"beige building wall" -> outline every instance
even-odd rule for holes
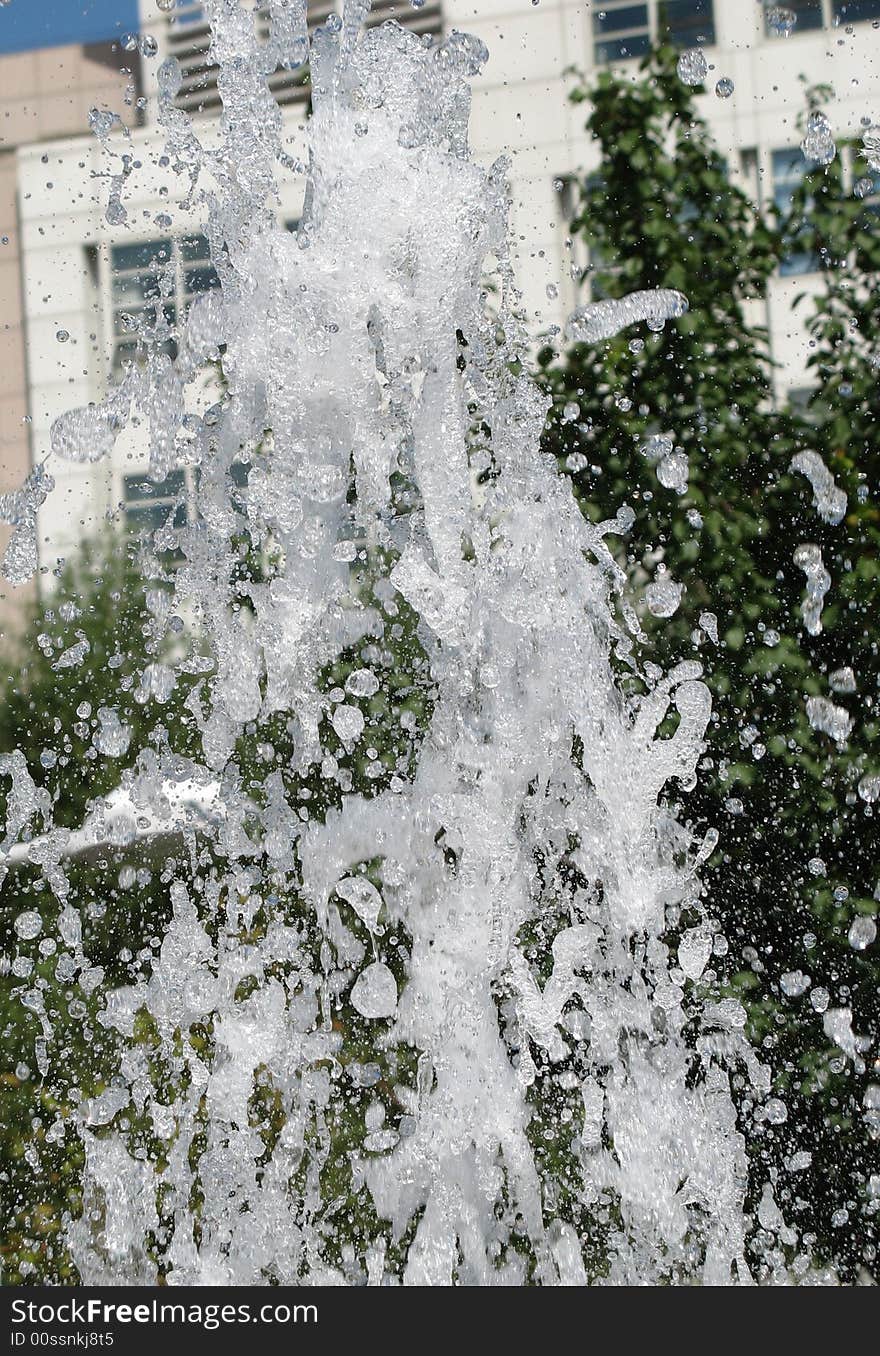
[[[141,119],[140,64],[136,53],[123,52],[116,44],[104,43],[86,46],[73,45],[0,56],[0,494],[19,486],[31,467],[26,330],[23,304],[16,152],[19,148],[59,137],[81,136],[88,129],[88,113],[92,107],[110,107],[132,126]],[[0,660],[8,655],[34,589],[33,582],[16,589],[0,578]],[[0,554],[5,548],[11,530],[0,523]]]

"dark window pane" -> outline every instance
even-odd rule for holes
[[[607,41],[595,44],[595,60],[597,64],[610,63],[644,55],[651,49],[650,37],[647,33],[643,35],[635,35],[629,38]]]
[[[164,239],[154,241],[133,243],[128,245],[117,245],[112,248],[112,266],[114,271],[139,270],[160,264],[166,264],[171,258],[171,240]]]
[[[157,505],[125,505],[125,522],[128,530],[138,535],[144,535],[166,527],[172,506],[165,504]],[[186,514],[184,505],[178,505],[174,511],[172,526],[177,529],[186,525]]]
[[[598,35],[621,33],[630,30],[648,27],[648,8],[646,3],[629,5],[613,9],[602,9],[592,17],[594,32]]]
[[[790,212],[793,199],[806,173],[806,164],[800,151],[792,147],[773,151],[772,161],[773,169],[773,200],[780,214],[780,223],[784,224]],[[789,251],[780,263],[780,275],[791,276],[812,271],[818,267],[818,261],[810,252],[797,250],[796,245],[797,231],[789,245]]]
[[[852,23],[876,19],[880,19],[880,0],[832,0],[832,10],[834,17],[842,22],[848,22]]]
[[[219,286],[219,279],[214,269],[209,264],[199,268],[187,269],[184,274],[184,288],[187,295],[205,292]]]
[[[158,280],[154,273],[144,272],[114,278],[112,286],[114,305],[124,305],[130,310],[136,309],[142,302],[155,301],[160,296]]]
[[[714,43],[715,39],[713,0],[663,0],[659,9],[660,20],[659,29],[661,37],[665,37],[676,45],[685,47]]]
[[[192,3],[192,0],[177,0],[177,12],[175,16],[177,24],[191,24],[204,22],[205,16],[202,4],[198,3]]]
[[[181,240],[180,245],[182,258],[187,262],[209,260],[210,256],[209,244],[206,236],[202,235],[188,237]]]
[[[778,7],[793,12],[797,18],[793,33],[814,30],[822,28],[824,19],[821,0],[786,0]],[[773,35],[774,31],[769,22],[769,15],[774,7],[770,5],[765,22],[767,31]]]
[[[137,501],[163,499],[169,500],[178,497],[185,489],[185,478],[183,470],[173,470],[159,483],[142,475],[125,475],[124,480],[125,499],[127,503]]]

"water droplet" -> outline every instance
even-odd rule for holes
[[[70,334],[66,329],[60,328],[56,333],[56,340],[60,343],[66,343],[70,338]]]
[[[792,999],[802,996],[809,989],[811,982],[810,976],[798,970],[783,973],[780,979],[780,988],[785,997]]]
[[[715,88],[716,96],[721,99],[727,99],[731,97],[734,92],[735,86],[734,81],[728,77],[721,77],[717,82]]]
[[[840,744],[845,743],[852,729],[852,719],[846,710],[827,699],[819,696],[807,698],[806,704],[807,718],[812,728],[818,732],[827,734]]]
[[[383,962],[374,962],[366,967],[355,983],[351,992],[351,1004],[363,1017],[374,1020],[393,1017],[396,1011],[398,998],[396,981],[390,969]]]
[[[704,928],[693,928],[686,932],[679,943],[677,953],[680,968],[688,978],[695,980],[699,979],[707,964],[712,951],[712,937],[710,932]]]
[[[681,495],[686,494],[688,487],[689,465],[687,456],[682,450],[677,449],[662,459],[657,468],[656,472],[658,481],[666,488],[671,489]]]
[[[824,1012],[827,1008],[830,1001],[830,994],[826,988],[820,986],[813,989],[810,995],[810,1001],[811,1005],[816,1012]]]
[[[683,585],[675,581],[668,575],[660,576],[648,586],[645,592],[645,599],[648,609],[656,618],[668,618],[674,615],[680,605],[683,593]]]
[[[23,940],[32,940],[40,934],[43,925],[41,915],[35,910],[26,910],[19,914],[14,921],[15,933]]]
[[[350,905],[371,932],[376,932],[383,901],[379,892],[368,879],[362,876],[344,878],[336,885],[336,893]]]
[[[331,722],[336,733],[342,742],[347,745],[355,743],[360,737],[364,729],[365,721],[363,714],[357,707],[346,705],[340,705],[335,709],[331,718]]]
[[[862,137],[863,153],[870,168],[875,171],[880,171],[880,125],[872,124],[863,130]],[[873,181],[868,181],[871,185],[873,189]]]
[[[783,37],[789,37],[797,25],[797,14],[788,7],[771,4],[766,13],[767,27],[772,34]]]
[[[849,694],[857,692],[857,685],[853,669],[848,665],[832,672],[829,676],[829,684],[832,690],[839,693]]]
[[[837,151],[830,123],[826,115],[819,109],[809,115],[806,132],[800,147],[806,159],[811,160],[820,165],[830,164],[836,156]]]
[[[346,680],[345,687],[350,694],[357,697],[369,697],[375,694],[379,689],[380,684],[374,673],[370,670],[364,668],[352,672]]]
[[[866,950],[877,938],[877,925],[875,920],[872,916],[860,915],[853,920],[848,932],[848,941],[851,948],[857,951]]]
[[[707,59],[703,51],[697,48],[684,50],[678,58],[677,67],[678,74],[683,83],[689,86],[695,86],[703,83],[708,72],[708,64]]]
[[[102,707],[98,711],[99,728],[93,736],[93,744],[98,751],[108,757],[121,757],[127,752],[131,738],[131,730],[121,722],[117,713],[110,708]]]

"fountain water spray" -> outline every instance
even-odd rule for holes
[[[591,526],[539,443],[547,402],[526,372],[527,345],[508,258],[505,163],[482,169],[467,154],[470,84],[488,55],[480,41],[455,31],[438,45],[390,23],[364,31],[367,0],[352,0],[308,41],[304,0],[271,0],[267,45],[239,0],[206,0],[223,104],[220,147],[207,150],[173,99],[180,77],[172,60],[159,73],[168,157],[191,178],[190,205],[203,203],[220,290],[194,303],[172,362],[161,325],[141,336],[144,358],[102,404],[67,414],[53,428],[53,453],[83,459],[104,455],[135,410],[149,423],[153,477],[183,463],[199,467],[197,522],[156,533],[154,569],[214,662],[187,699],[204,751],[198,765],[167,748],[142,756],[124,780],[126,803],[165,833],[174,814],[185,847],[168,882],[172,910],[158,953],[134,984],[106,992],[100,1021],[120,1038],[119,1078],[77,1112],[86,1155],[84,1211],[69,1227],[70,1249],[84,1283],[392,1283],[419,1284],[748,1283],[745,1150],[728,1084],[735,1064],[764,1092],[769,1079],[744,1037],[745,1010],[733,999],[701,996],[715,937],[697,874],[717,838],[695,842],[665,798],[693,782],[711,708],[698,663],[640,669],[634,642],[641,637],[608,539],[626,535],[631,515]],[[296,237],[279,228],[271,208],[276,175],[290,170],[268,74],[309,61],[313,94],[306,210]],[[658,291],[580,311],[570,323],[591,343],[639,321],[657,329],[687,308],[680,294]],[[88,966],[64,866],[67,838],[55,830],[36,856],[60,902],[63,939],[80,966]],[[271,720],[284,722],[292,755],[255,785],[240,774],[240,742]],[[388,706],[398,730],[392,753],[371,746],[370,700],[401,675],[426,694],[422,723],[401,698]],[[186,413],[185,388],[206,361],[221,361],[224,396],[203,418]],[[155,1150],[133,1149],[123,1122],[146,1122]],[[149,1060],[132,1036],[145,1017],[156,1040]],[[269,566],[242,574],[241,539]],[[232,495],[231,466],[249,465],[248,489]],[[163,576],[160,551],[174,544],[182,560]],[[31,798],[8,831],[46,807]],[[370,1058],[345,1053],[353,1029]],[[180,813],[202,794],[211,814]],[[197,1023],[212,1036],[198,1047],[187,1037]],[[344,658],[350,674],[341,688],[330,675]],[[22,533],[36,514],[16,503]]]

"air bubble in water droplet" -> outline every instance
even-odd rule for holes
[[[69,332],[65,329],[61,328],[56,332],[56,340],[60,343],[65,343],[69,340],[70,336]]]
[[[580,413],[580,407],[577,401],[570,401],[565,403],[562,413],[564,421],[571,422],[577,419]]]
[[[697,48],[684,50],[678,58],[677,67],[678,74],[683,83],[689,86],[695,86],[703,83],[708,72],[708,64],[704,52]]]
[[[548,283],[545,290],[548,300],[554,300],[559,296],[558,286],[553,283]]]
[[[717,97],[723,99],[727,99],[731,97],[734,91],[735,87],[734,81],[728,77],[722,77],[716,82],[715,91]]]
[[[144,58],[149,59],[155,57],[158,51],[158,44],[156,40],[152,35],[147,34],[140,37],[139,47],[140,53]]]
[[[860,798],[867,804],[873,804],[880,800],[880,775],[869,775],[862,776],[858,784],[858,793]]]
[[[23,940],[31,940],[37,937],[42,930],[42,917],[36,910],[26,910],[18,915],[14,921],[14,929],[19,938]]]
[[[865,915],[856,917],[853,921],[848,932],[848,941],[851,948],[858,951],[866,950],[877,938],[877,927],[875,918]]]
[[[870,196],[874,191],[874,182],[872,178],[865,176],[857,180],[854,185],[853,190],[854,196],[863,199]]]
[[[174,8],[177,0],[156,0],[157,8],[161,11],[166,13],[171,12]]]

